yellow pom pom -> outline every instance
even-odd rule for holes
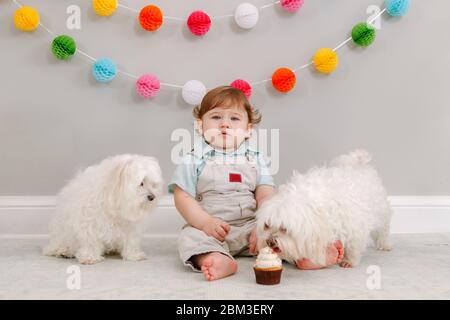
[[[96,13],[101,16],[111,16],[116,10],[118,5],[118,1],[116,0],[93,0],[92,5],[93,3],[93,8]]]
[[[14,23],[17,29],[28,32],[34,30],[39,26],[40,18],[39,14],[37,10],[31,7],[27,6],[24,6],[16,10],[14,17]]]
[[[325,74],[329,74],[333,72],[337,67],[338,63],[338,57],[336,52],[331,49],[327,48],[322,48],[317,51],[314,57],[313,61],[316,69],[320,72]]]

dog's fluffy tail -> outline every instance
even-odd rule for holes
[[[342,167],[346,167],[350,166],[352,167],[365,165],[369,164],[372,158],[370,154],[365,150],[361,149],[357,149],[347,154],[336,157],[331,163],[332,166]]]

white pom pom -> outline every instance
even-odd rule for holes
[[[205,85],[201,82],[196,80],[191,80],[187,82],[186,82],[182,89],[182,96],[185,102],[191,105],[196,105],[200,104],[202,100],[206,93],[206,89]]]
[[[254,27],[257,23],[259,19],[259,13],[258,8],[257,8],[253,5],[249,3],[241,3],[237,8],[234,15],[235,21],[239,27],[246,29],[249,29]]]

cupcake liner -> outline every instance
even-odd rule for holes
[[[272,270],[270,271],[259,269],[255,267],[254,269],[256,281],[258,284],[267,285],[272,285],[279,284],[281,279],[282,269],[283,268],[281,268],[277,270]]]

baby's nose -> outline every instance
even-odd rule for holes
[[[229,128],[229,123],[225,121],[220,124],[220,128]]]

